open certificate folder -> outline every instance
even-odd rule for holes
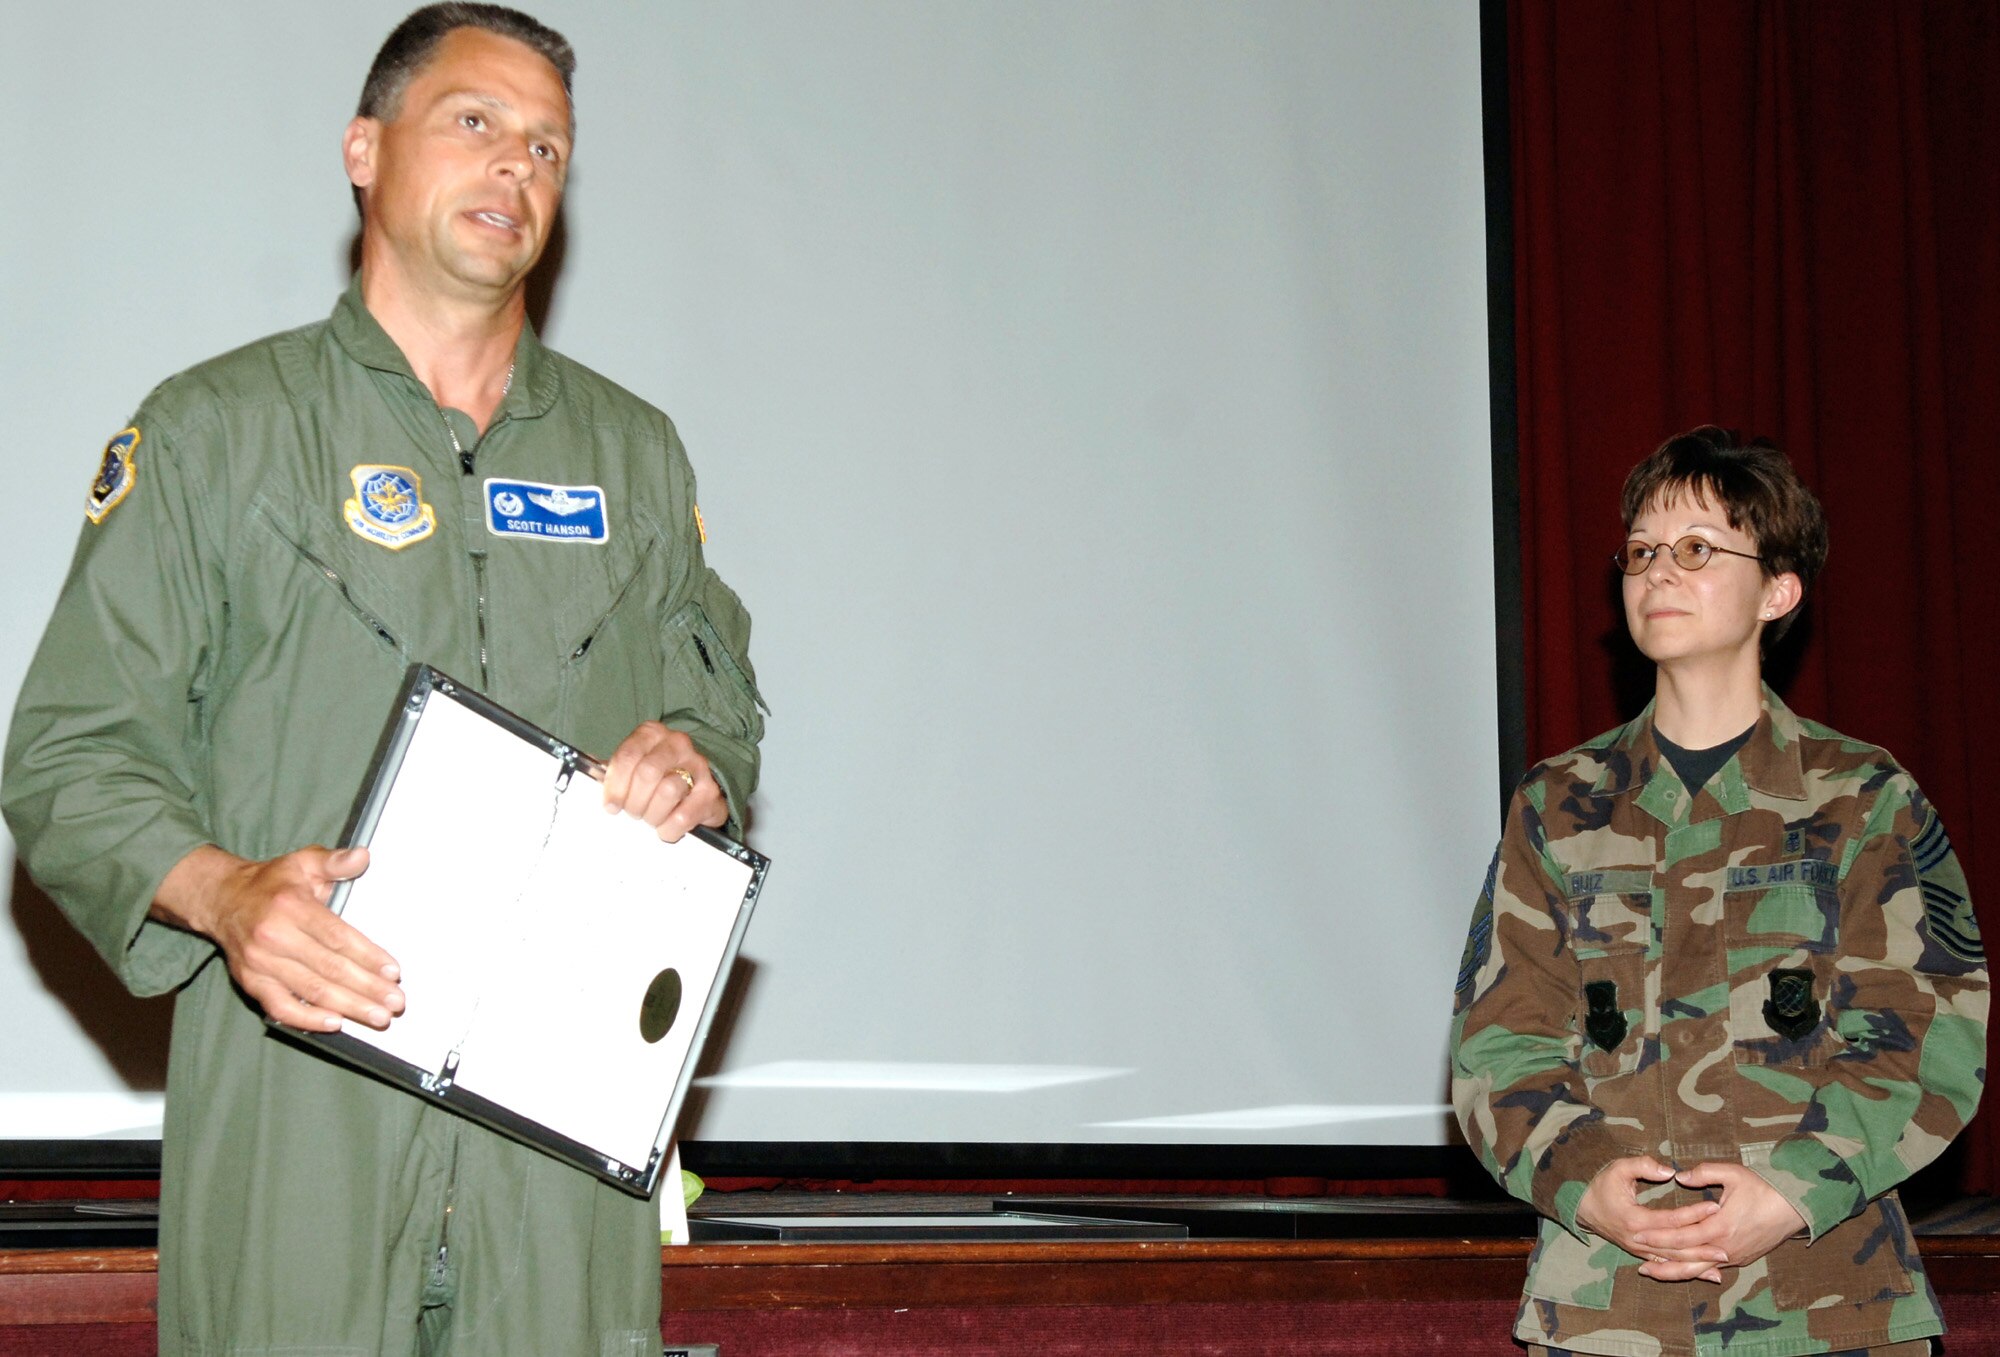
[[[412,666],[341,845],[367,845],[371,864],[360,878],[337,886],[329,906],[398,960],[408,1007],[383,1033],[352,1022],[336,1033],[286,1033],[640,1195],[651,1195],[664,1164],[673,1126],[769,861],[706,828],[668,845],[637,818],[605,812],[595,761],[427,666]]]

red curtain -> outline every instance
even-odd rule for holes
[[[1937,804],[1969,874],[1990,950],[2000,952],[2000,718],[1995,709],[2000,550],[2000,8],[1985,0],[1880,3],[1510,0],[1508,9],[1528,755],[1542,758],[1629,718],[1649,697],[1650,673],[1626,641],[1607,556],[1622,535],[1616,500],[1625,471],[1667,435],[1710,421],[1774,439],[1821,497],[1832,525],[1831,559],[1801,624],[1807,635],[1772,675],[1797,711],[1892,750]],[[1964,1137],[1962,1184],[1977,1191],[2000,1188],[2000,1114],[1988,1110]]]

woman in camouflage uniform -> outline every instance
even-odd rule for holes
[[[1635,720],[1529,771],[1517,791],[1475,915],[1458,986],[1453,1035],[1454,1102],[1467,1139],[1497,1180],[1543,1215],[1516,1334],[1535,1353],[1781,1357],[1810,1353],[1926,1354],[1943,1325],[1893,1188],[1940,1152],[1972,1114],[1983,1086],[1987,975],[1965,881],[1935,811],[1890,755],[1794,715],[1760,679],[1763,649],[1793,622],[1827,552],[1824,518],[1782,454],[1705,427],[1668,441],[1629,475],[1622,503],[1628,539],[1617,554],[1628,629],[1657,672],[1654,702]]]

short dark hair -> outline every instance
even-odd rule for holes
[[[547,59],[559,73],[566,95],[571,97],[576,60],[572,47],[561,34],[518,10],[494,4],[447,0],[415,10],[391,32],[378,52],[365,79],[356,115],[386,120],[396,118],[407,85],[434,54],[443,37],[457,28],[475,28],[523,43]]]
[[[1819,502],[1798,477],[1788,458],[1773,443],[1761,438],[1746,443],[1736,432],[1708,424],[1666,440],[1628,475],[1622,494],[1623,521],[1627,530],[1648,507],[1685,491],[1701,501],[1719,503],[1731,527],[1747,533],[1754,541],[1766,577],[1795,573],[1808,596],[1828,554],[1828,528]],[[1781,640],[1803,609],[1803,601],[1767,628],[1767,641]]]

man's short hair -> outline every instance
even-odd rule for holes
[[[388,121],[396,118],[406,86],[433,56],[438,45],[449,32],[461,28],[475,28],[523,43],[547,59],[559,73],[566,95],[573,99],[572,83],[576,62],[572,47],[561,34],[522,12],[501,5],[447,0],[415,10],[392,31],[378,52],[366,77],[356,115]]]
[[[1828,552],[1828,528],[1819,502],[1799,478],[1785,454],[1764,438],[1745,443],[1736,432],[1707,424],[1666,440],[1627,476],[1621,501],[1626,531],[1647,508],[1683,492],[1722,509],[1730,526],[1752,537],[1766,577],[1796,573],[1808,597]],[[1767,628],[1766,642],[1781,640],[1803,609],[1803,602]]]

